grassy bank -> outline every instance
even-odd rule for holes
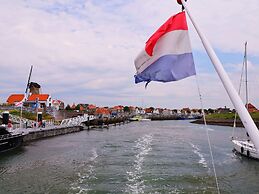
[[[233,126],[235,114],[233,113],[216,113],[214,114],[206,115],[206,120],[207,124],[211,125],[228,126]],[[251,113],[251,115],[254,121],[258,128],[259,126],[259,112],[255,112],[257,113]],[[243,125],[238,116],[237,115],[237,119],[236,126],[239,127],[243,127]],[[204,124],[204,123],[203,119],[198,119],[198,120],[191,122],[193,123],[200,124]]]
[[[216,113],[212,114],[206,115],[206,119],[211,120],[233,120],[235,116],[235,113]],[[259,121],[259,112],[254,112],[256,113],[250,113],[253,119],[254,120]],[[237,118],[239,119],[238,115]]]

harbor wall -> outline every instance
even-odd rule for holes
[[[26,142],[32,141],[45,138],[50,137],[67,134],[70,133],[78,132],[84,129],[83,128],[82,126],[53,126],[53,127],[48,129],[44,128],[33,131],[31,131],[24,137],[23,141]]]

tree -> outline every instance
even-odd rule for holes
[[[130,108],[127,106],[126,106],[123,108],[124,112],[130,112]]]
[[[75,108],[76,110],[80,110],[80,104],[77,104]]]
[[[213,114],[215,111],[213,109],[209,108],[208,111],[208,113]]]
[[[65,109],[66,110],[72,110],[69,104],[68,104]]]

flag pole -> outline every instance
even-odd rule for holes
[[[219,76],[234,106],[239,115],[241,120],[253,143],[257,151],[259,152],[259,133],[258,129],[255,124],[248,111],[245,107],[244,104],[241,99],[234,87],[229,77],[224,69],[222,64],[217,56],[209,42],[205,36],[200,30],[192,17],[185,0],[181,0],[182,3],[192,23],[198,34],[207,53],[210,59],[213,64],[215,69]]]
[[[22,115],[23,105],[23,101],[22,103],[20,113],[20,130],[22,127]]]

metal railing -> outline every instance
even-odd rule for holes
[[[65,119],[62,120],[60,125],[73,126],[80,125],[84,122],[90,121],[95,119],[95,116],[93,115],[84,114],[83,116],[78,116],[73,118]]]

